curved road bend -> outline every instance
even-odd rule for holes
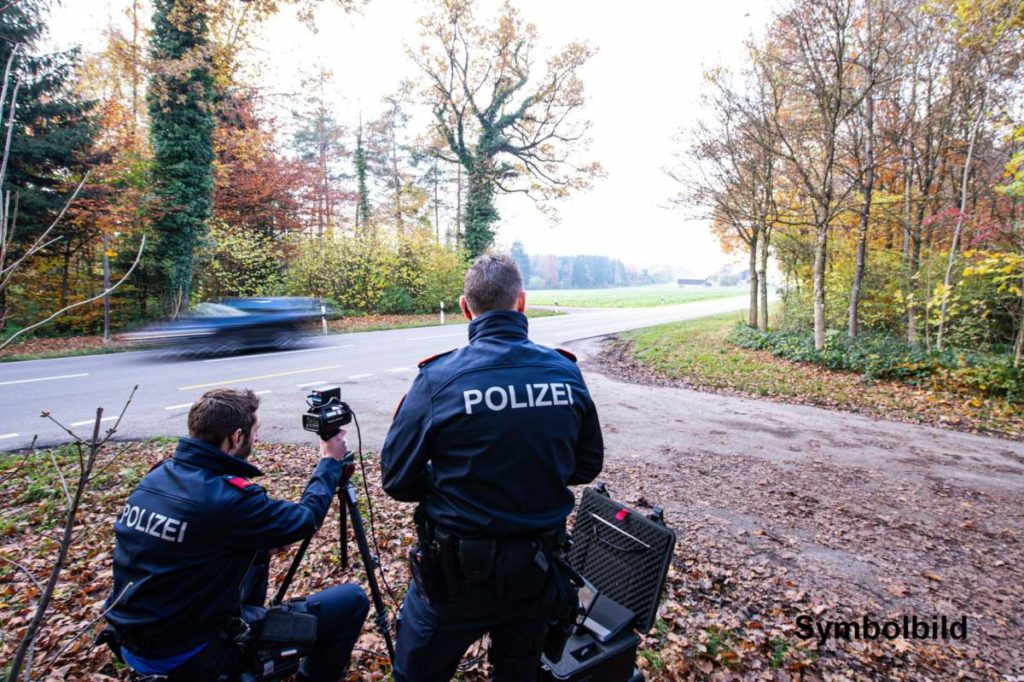
[[[414,376],[419,359],[466,344],[465,324],[313,337],[306,347],[294,350],[202,359],[164,360],[156,350],[7,363],[0,363],[0,451],[27,447],[38,433],[37,445],[46,446],[67,442],[68,436],[50,421],[39,417],[44,409],[84,438],[90,434],[97,406],[104,407],[104,429],[112,426],[134,384],[140,386],[116,434],[119,439],[182,435],[185,431],[185,416],[192,400],[213,387],[249,387],[262,397],[261,439],[276,442],[315,442],[315,436],[302,431],[300,415],[306,408],[304,399],[311,388],[341,385],[343,398],[355,411],[363,429],[363,447],[379,449],[396,405]],[[553,347],[575,340],[746,308],[747,296],[651,308],[601,309],[530,320],[530,336],[536,342]],[[354,449],[357,441],[353,432],[348,441]]]

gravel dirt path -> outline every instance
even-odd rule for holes
[[[661,505],[680,538],[662,617],[672,626],[647,645],[668,647],[666,664],[680,677],[770,677],[786,670],[839,679],[850,677],[1024,679],[1024,621],[1019,610],[1024,586],[1024,446],[1015,442],[942,429],[886,421],[818,408],[741,398],[621,380],[601,358],[602,340],[588,340],[573,345],[601,413],[607,449],[605,479],[614,497],[633,504]],[[795,650],[796,617],[807,614],[817,621],[947,616],[950,621],[968,616],[968,636],[964,642],[899,639],[878,641],[810,640]],[[670,650],[675,643],[687,652],[677,664]],[[729,654],[722,655],[722,630]],[[770,665],[771,651],[783,651]]]

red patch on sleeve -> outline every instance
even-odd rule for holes
[[[562,348],[554,348],[560,354],[573,362],[577,362],[577,357],[571,352]]]
[[[423,359],[418,362],[418,367],[422,368],[424,366],[443,354],[438,352],[438,354],[434,354],[427,357]]]
[[[625,520],[628,515],[628,511],[625,509],[621,509],[615,516],[616,520],[621,522]]]
[[[243,490],[252,484],[252,482],[244,478],[238,477],[234,477],[229,479],[228,478],[228,483],[238,488]]]

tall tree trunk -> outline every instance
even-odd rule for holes
[[[62,274],[59,298],[59,307],[63,308],[67,306],[67,301],[69,290],[69,275],[71,255],[71,239],[69,238],[64,240],[64,248],[62,258]]]
[[[461,249],[462,219],[462,163],[457,165],[457,200],[455,226],[455,243],[457,249]]]
[[[966,209],[969,176],[977,134],[983,119],[988,99],[989,92],[986,84],[981,106],[971,132],[962,176],[960,209],[954,229],[953,237],[944,278],[942,295],[936,341],[936,349],[942,352],[944,343],[943,337],[949,297],[951,292],[951,279],[962,229],[964,213]]]
[[[477,162],[469,173],[466,208],[464,244],[470,256],[474,258],[484,253],[493,244],[494,236],[493,226],[498,219],[498,213],[494,203],[494,186],[491,179],[493,170],[488,159]]]
[[[748,324],[751,328],[758,329],[758,277],[756,269],[757,265],[758,235],[758,229],[753,229],[749,246],[749,288]]]
[[[1020,319],[1018,325],[1018,333],[1014,348],[1014,357],[1013,364],[1014,368],[1019,368],[1021,363],[1022,352],[1024,352],[1024,280],[1021,283],[1020,312]]]
[[[398,168],[397,143],[396,138],[394,121],[392,120],[390,127],[391,157],[392,182],[393,183],[396,226],[400,234],[404,231],[401,199],[402,183]]]
[[[434,161],[433,175],[434,193],[435,232],[436,241],[439,245],[440,243],[439,202],[439,190],[438,161],[436,155]]]
[[[760,291],[760,312],[758,320],[759,324],[759,329],[763,332],[768,332],[768,312],[767,267],[769,240],[767,228],[762,227],[761,247],[759,254],[759,259],[758,276]]]
[[[825,315],[825,284],[827,249],[828,225],[826,216],[819,216],[816,227],[816,237],[814,253],[814,266],[813,277],[814,339],[815,349],[819,351],[823,350],[825,343],[826,320]]]
[[[908,302],[907,315],[907,343],[912,346],[919,344],[918,329],[918,315],[920,310],[918,298],[920,290],[919,275],[921,247],[921,238],[919,233],[915,234],[912,230],[910,236],[909,260],[908,267],[907,298]]]
[[[867,242],[874,180],[874,127],[873,123],[874,113],[874,99],[873,95],[874,79],[874,66],[872,52],[872,21],[870,2],[866,9],[866,22],[868,53],[867,57],[868,91],[865,100],[865,157],[866,169],[863,185],[863,203],[860,217],[855,270],[851,289],[848,319],[848,335],[851,339],[856,338],[859,332],[859,308],[861,289],[866,263]]]

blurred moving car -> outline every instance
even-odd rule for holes
[[[270,298],[230,298],[219,303],[207,302],[201,303],[177,320],[153,325],[124,336],[129,341],[159,346],[181,354],[198,355],[220,355],[254,349],[271,348],[285,349],[298,345],[307,336],[314,321],[320,314],[319,304],[313,299],[302,297],[274,297]]]
[[[259,313],[285,315],[308,316],[312,317],[320,314],[320,301],[307,297],[272,297],[250,298],[235,297],[221,299],[218,303],[249,313]]]

